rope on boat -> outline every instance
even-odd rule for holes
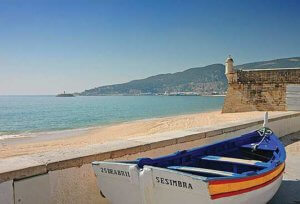
[[[264,119],[263,128],[257,131],[259,135],[263,137],[260,142],[259,142],[255,144],[253,144],[253,151],[256,151],[257,147],[264,141],[267,136],[273,133],[272,130],[267,127],[268,125],[268,112],[265,112]]]
[[[273,133],[272,130],[266,127],[263,128],[257,131],[260,136],[263,137],[260,142],[259,142],[255,144],[253,144],[253,151],[256,151],[257,147],[265,140],[265,138]]]

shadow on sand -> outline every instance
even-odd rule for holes
[[[285,145],[283,146],[287,146],[299,141],[300,141],[300,132],[295,132],[297,133],[294,133],[284,136],[280,138],[281,142]]]
[[[278,191],[268,204],[300,204],[300,180],[292,181],[294,180],[283,180],[281,185]]]
[[[291,179],[283,180],[280,187],[278,191],[275,195],[268,203],[269,204],[300,204],[300,179],[299,177],[296,179]],[[280,139],[285,146],[288,146],[296,142],[300,141],[300,132],[298,132],[280,138]],[[297,156],[292,159],[296,160],[300,159],[300,157]],[[297,169],[299,169],[295,166],[291,166]],[[298,165],[298,162],[294,163],[294,164]],[[287,172],[290,169],[286,169]],[[284,179],[286,179],[286,176],[284,176]]]

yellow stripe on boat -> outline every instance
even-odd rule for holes
[[[237,179],[223,180],[222,182],[218,183],[214,183],[214,181],[212,181],[209,185],[209,189],[210,195],[212,195],[237,191],[249,188],[263,184],[271,180],[277,176],[283,171],[285,164],[283,163],[279,166],[273,171],[264,175],[258,177],[256,176],[255,175],[253,179],[249,178],[249,181],[247,178],[243,179]]]

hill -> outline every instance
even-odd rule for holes
[[[188,94],[198,94],[203,95],[220,93],[221,94],[225,92],[227,87],[227,80],[225,74],[225,66],[222,64],[214,64],[203,67],[190,68],[184,71],[170,74],[161,74],[138,80],[134,80],[126,83],[98,87],[83,91],[80,95],[88,96],[95,95],[143,95],[166,94],[164,93],[173,94],[183,94],[189,92]],[[273,60],[249,63],[236,66],[236,69],[251,69],[274,68],[289,68],[300,67],[300,57],[295,57],[291,58],[277,59]]]
[[[292,57],[293,58],[274,59],[276,60],[263,61],[250,63],[239,65],[236,66],[236,69],[254,69],[273,68],[293,68],[300,67],[300,57]]]

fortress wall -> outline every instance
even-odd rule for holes
[[[227,74],[229,84],[222,111],[224,113],[229,113],[251,111],[259,110],[260,111],[283,111],[287,110],[286,93],[287,88],[287,84],[300,84],[300,69],[266,69],[262,70],[239,70],[235,73]]]

